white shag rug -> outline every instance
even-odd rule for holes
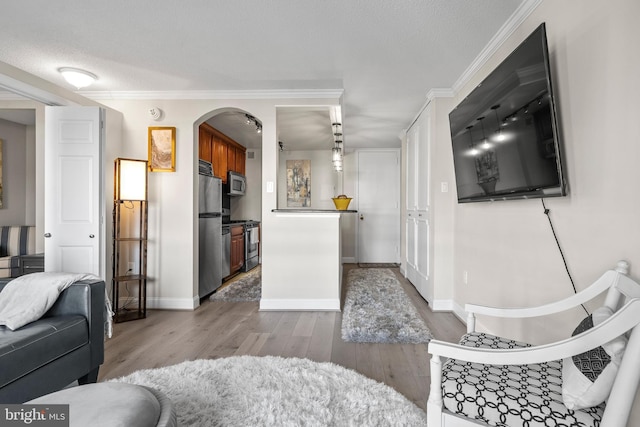
[[[402,288],[393,271],[385,268],[362,268],[349,271],[346,285],[347,289],[342,317],[342,340],[350,342],[388,343],[411,343],[416,344],[429,342],[432,336],[425,323]]]
[[[331,363],[319,363],[305,359],[273,357],[234,356],[220,359],[190,361],[167,367],[140,371],[113,381],[137,384],[155,388],[166,394],[174,403],[179,425],[184,426],[421,426],[426,425],[426,413],[403,396],[388,386],[370,379],[356,372]]]

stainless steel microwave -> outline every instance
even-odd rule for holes
[[[227,183],[228,193],[226,193],[230,196],[244,196],[246,189],[246,177],[239,173],[232,171],[228,171]]]

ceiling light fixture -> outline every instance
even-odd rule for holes
[[[256,133],[261,134],[262,132],[262,126],[259,120],[257,119],[253,116],[249,114],[245,114],[246,120],[245,124],[250,125],[254,125],[256,128]]]
[[[67,67],[63,67],[58,70],[63,76],[68,83],[74,86],[78,89],[89,86],[97,80],[97,76],[87,71],[75,68]]]

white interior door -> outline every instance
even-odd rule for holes
[[[398,150],[377,150],[373,151],[358,151],[357,156],[357,180],[358,222],[357,230],[358,236],[358,262],[365,263],[397,263],[400,259],[400,160],[400,154]]]
[[[102,212],[104,212],[103,157],[103,123],[104,111],[97,107],[45,107],[45,195],[44,227],[45,231],[45,271],[59,271],[94,274],[104,278],[105,258],[104,237]]]

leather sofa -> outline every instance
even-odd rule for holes
[[[105,292],[105,283],[101,280],[75,282],[62,292],[53,306],[38,320],[13,331],[0,325],[0,403],[21,403],[61,389],[77,380],[79,384],[93,383],[97,381],[99,367],[104,362]],[[9,280],[0,280],[0,293]]]

